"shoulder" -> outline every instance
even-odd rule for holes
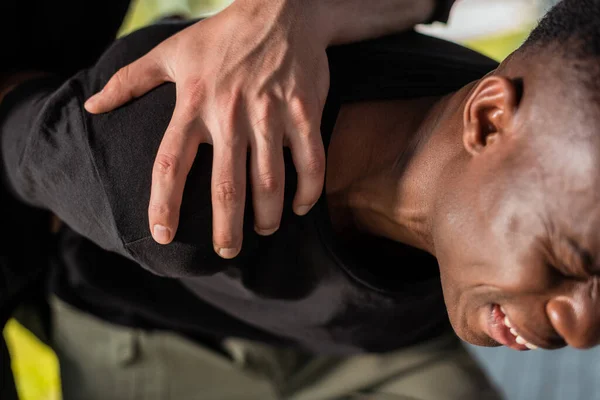
[[[366,41],[335,47],[328,49],[332,81],[344,102],[367,100],[379,100],[444,95],[480,78],[497,67],[497,62],[479,53],[454,43],[411,31]]]

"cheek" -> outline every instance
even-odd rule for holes
[[[530,294],[539,293],[549,289],[554,285],[559,274],[549,266],[538,256],[531,254],[519,257],[509,258],[505,259],[504,263],[497,266],[496,271],[493,275],[493,282],[491,278],[489,283],[507,292],[517,294]],[[515,249],[514,253],[518,253]]]
[[[492,260],[486,260],[485,263],[474,265],[466,266],[459,271],[453,271],[443,276],[443,284],[447,289],[449,296],[459,298],[475,290],[476,292],[485,287],[491,292],[500,293],[504,296],[516,296],[528,294],[538,294],[551,288],[556,284],[557,278],[556,274],[551,273],[550,269],[544,265],[530,263],[526,264],[514,262],[496,263]]]
[[[543,269],[536,264],[522,260],[522,257],[518,257],[518,251],[515,247],[501,246],[502,240],[494,240],[490,237],[486,238],[480,236],[477,241],[456,241],[455,251],[451,253],[452,257],[448,257],[443,264],[449,266],[441,269],[441,275],[449,291],[465,291],[476,287],[485,286],[500,289],[504,288],[515,290],[521,286],[530,284],[537,285],[546,280],[543,274]]]

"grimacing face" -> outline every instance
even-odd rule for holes
[[[457,334],[464,340],[480,346],[504,345],[517,350],[540,348],[553,349],[569,345],[579,348],[587,348],[600,344],[600,199],[600,108],[575,91],[566,97],[560,85],[541,87],[531,80],[522,97],[511,95],[514,82],[500,79],[498,86],[481,90],[485,98],[478,104],[478,91],[473,92],[474,101],[467,103],[465,113],[465,132],[468,151],[455,173],[448,178],[453,189],[445,192],[443,211],[439,212],[435,238],[436,256],[440,265],[442,286],[450,320]],[[469,135],[482,146],[469,148]]]

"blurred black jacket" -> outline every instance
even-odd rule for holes
[[[130,0],[83,1],[79,0],[1,0],[0,5],[0,77],[15,71],[35,70],[49,72],[66,77],[94,63],[99,56],[114,40],[130,6]],[[49,218],[48,213],[22,205],[7,191],[3,175],[0,187],[0,203],[3,207],[0,222],[4,232],[0,246],[0,329],[4,326],[18,305],[26,300],[36,298],[44,291],[46,276],[49,270],[48,251],[53,242],[49,234]],[[0,400],[12,400],[17,398],[10,365],[10,358],[2,335],[0,335]]]

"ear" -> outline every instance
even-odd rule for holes
[[[494,142],[502,135],[506,133],[511,124],[518,105],[518,88],[509,78],[498,76],[488,76],[479,83],[468,99],[464,112],[464,124],[463,143],[465,148],[470,154],[475,155],[480,153]]]

